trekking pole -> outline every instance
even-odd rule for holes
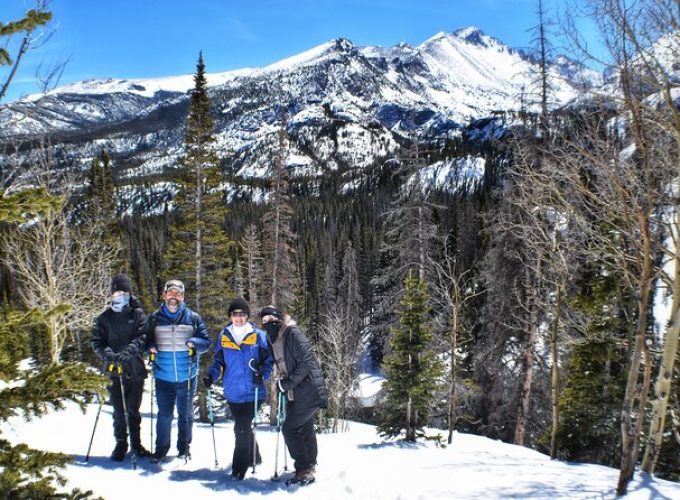
[[[130,426],[129,415],[127,409],[126,397],[124,388],[123,379],[123,368],[121,363],[119,362],[117,366],[117,371],[119,380],[123,410],[125,418],[126,430],[126,435],[130,436],[129,435],[130,431]],[[136,461],[136,455],[134,450],[131,455],[132,457],[132,461],[133,469],[136,469],[137,464]]]
[[[254,401],[254,409],[252,429],[253,431],[253,445],[252,470],[253,475],[256,471],[257,453],[257,444],[256,440],[257,426],[258,402],[258,397],[259,385],[255,384]],[[254,369],[252,365],[254,359],[249,360],[249,367],[255,374],[258,371]]]
[[[156,357],[156,353],[152,351],[149,355],[148,363],[151,375],[150,392],[150,412],[151,416],[150,427],[150,448],[152,454],[154,451],[154,427],[153,423],[154,417],[154,389],[155,381],[153,367]]]
[[[211,425],[213,446],[214,451],[215,465],[216,469],[219,466],[218,461],[216,447],[215,432],[214,427],[215,423],[214,406],[214,402],[213,398],[212,387],[207,389],[208,394],[209,410],[209,417]]]
[[[187,386],[187,397],[186,420],[185,449],[185,464],[191,459],[189,447],[189,438],[191,431],[191,425],[193,409],[192,406],[191,390],[192,372],[192,365],[196,355],[196,352],[193,346],[189,347],[189,362]]]
[[[277,481],[279,477],[278,470],[278,464],[279,448],[281,429],[281,392],[278,392],[277,417],[276,416],[277,427],[277,431],[275,451],[274,474],[272,479]]]
[[[103,404],[101,397],[98,397],[99,401],[99,405],[94,424],[86,455],[84,461],[86,463],[88,462],[93,441],[98,422],[102,408]]]
[[[281,393],[280,395],[281,399],[281,403],[279,407],[282,417],[281,422],[281,426],[284,424],[287,416],[286,409],[287,400],[285,394]],[[284,471],[288,471],[287,462],[287,449],[285,445],[283,450],[284,456]]]

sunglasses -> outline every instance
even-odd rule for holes
[[[177,291],[178,293],[183,294],[184,294],[185,289],[184,285],[181,281],[177,280],[171,280],[166,283],[164,288],[164,292],[169,292],[173,289]]]

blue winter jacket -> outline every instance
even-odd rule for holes
[[[148,347],[155,347],[157,351],[156,358],[153,365],[154,376],[158,379],[168,382],[181,383],[197,376],[199,364],[199,355],[210,348],[210,339],[204,322],[198,313],[193,312],[182,302],[175,319],[166,316],[163,306],[149,316],[147,336],[149,343]],[[189,348],[186,343],[192,342],[197,354],[190,368]]]
[[[254,369],[259,370],[264,380],[268,379],[272,373],[273,359],[268,346],[267,337],[265,332],[248,323],[252,330],[243,340],[240,346],[236,343],[230,329],[232,325],[228,324],[216,338],[214,353],[214,362],[208,371],[213,381],[223,378],[224,395],[228,402],[238,403],[253,402],[255,397],[255,385],[253,379]],[[258,401],[266,398],[266,391],[264,383],[258,385]]]

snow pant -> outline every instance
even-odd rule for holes
[[[288,449],[291,456],[294,459],[295,471],[303,471],[309,469],[315,466],[318,452],[316,435],[314,425],[314,420],[315,414],[319,407],[316,404],[310,405],[303,402],[289,401],[285,421],[282,427],[282,432]]]
[[[255,415],[254,402],[239,403],[227,402],[235,422],[234,428],[235,440],[235,446],[233,454],[232,467],[232,474],[238,474],[245,473],[247,469],[253,462],[253,440],[252,423]],[[256,450],[256,463],[261,463],[261,458],[258,446]],[[261,405],[263,400],[258,400],[258,410]]]
[[[127,429],[127,424],[123,408],[123,403],[119,379],[117,377],[111,379],[112,382],[108,389],[111,403],[113,408],[113,422],[114,436],[117,442],[128,442],[128,431],[130,438],[130,445],[134,451],[140,447],[140,431],[141,417],[140,412],[144,383],[144,379],[123,379],[124,390],[125,394],[125,402],[129,419],[130,430]]]
[[[196,388],[197,377],[194,377],[191,382],[190,402],[188,406],[187,387],[189,382],[168,382],[155,378],[155,384],[158,412],[156,428],[157,432],[155,452],[158,456],[165,456],[169,452],[171,437],[171,428],[175,405],[178,413],[177,426],[178,430],[177,449],[180,455],[188,452],[188,446],[191,442],[192,438],[193,412],[193,400]]]

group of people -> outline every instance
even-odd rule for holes
[[[104,362],[104,371],[110,376],[109,394],[113,412],[113,428],[116,444],[110,458],[122,462],[130,449],[137,457],[148,457],[153,464],[163,461],[170,450],[172,422],[176,406],[178,420],[177,445],[178,457],[189,459],[192,436],[194,395],[197,389],[200,355],[210,349],[211,341],[203,318],[185,305],[185,286],[180,280],[172,279],[164,284],[161,306],[147,318],[138,298],[132,295],[130,278],[121,273],[112,278],[110,305],[96,318],[92,336],[92,347]],[[202,381],[210,391],[214,383],[221,379],[229,409],[234,419],[235,443],[231,471],[234,479],[243,479],[250,464],[261,464],[261,457],[251,428],[255,414],[267,397],[265,382],[277,372],[277,390],[286,412],[282,427],[285,442],[295,466],[295,480],[313,482],[318,453],[314,421],[317,409],[327,407],[328,397],[324,377],[309,341],[292,319],[275,305],[265,306],[260,313],[262,330],[250,320],[250,306],[243,298],[235,298],[228,306],[229,322],[216,337],[212,364]],[[151,366],[158,410],[155,447],[153,453],[142,446],[140,436],[140,409],[145,380],[148,374],[145,364],[146,355]]]

